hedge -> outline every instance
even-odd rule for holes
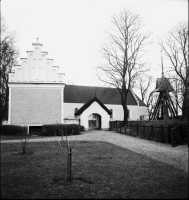
[[[56,133],[56,136],[61,136],[62,134],[64,135],[76,135],[80,134],[80,126],[76,124],[52,124],[48,125],[43,125],[42,128],[42,136],[55,136]],[[67,131],[67,134],[66,133]]]
[[[22,134],[26,134],[27,132],[27,128],[29,127],[25,126],[11,125],[0,125],[1,129],[1,135],[7,135],[16,136]]]

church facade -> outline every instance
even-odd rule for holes
[[[120,96],[116,88],[110,88],[86,86],[70,85],[65,84],[64,78],[65,74],[59,72],[59,66],[53,66],[53,59],[46,58],[49,53],[42,51],[42,44],[38,43],[32,43],[33,51],[27,51],[27,58],[21,58],[21,65],[14,66],[11,73],[9,73],[9,101],[8,124],[34,126],[41,126],[45,124],[65,123],[65,120],[68,119],[73,122],[80,119],[80,124],[85,127],[86,130],[93,126],[103,129],[109,129],[109,120],[123,120],[123,109],[121,105]],[[147,107],[133,91],[129,91],[127,101],[129,113],[129,120],[140,120],[140,116],[147,114]]]

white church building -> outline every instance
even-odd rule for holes
[[[13,70],[9,75],[9,101],[8,124],[34,126],[41,126],[45,124],[66,123],[64,122],[73,123],[79,119],[80,119],[80,123],[87,130],[92,127],[96,127],[102,129],[109,129],[109,120],[123,120],[123,109],[121,103],[120,95],[116,88],[110,88],[91,86],[67,85],[64,80],[65,74],[59,72],[59,66],[53,66],[53,59],[47,59],[48,52],[42,51],[42,44],[38,43],[32,43],[33,47],[33,51],[27,51],[27,58],[21,58],[21,65],[14,66]],[[140,117],[147,114],[147,107],[133,91],[129,91],[127,101],[129,113],[129,120],[140,120]]]

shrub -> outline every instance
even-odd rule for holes
[[[85,131],[85,127],[80,125],[80,131]]]
[[[16,136],[22,134],[27,134],[27,126],[10,125],[1,125],[1,135],[7,135]]]
[[[61,136],[62,135],[61,131],[63,132],[63,136],[64,134],[65,136],[67,131],[67,135],[76,135],[80,134],[79,125],[75,124],[51,124],[47,125],[43,125],[42,128],[42,136],[55,136],[56,133],[57,136]]]

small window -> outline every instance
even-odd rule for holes
[[[62,82],[62,77],[60,75],[58,78],[59,83],[60,82]]]
[[[74,111],[74,115],[78,110],[78,108],[75,108]]]
[[[14,77],[15,78],[13,74],[11,77],[11,81],[14,81]]]
[[[130,110],[127,110],[128,114],[128,119],[130,119]]]
[[[78,110],[78,108],[75,108],[74,111],[74,115]],[[76,118],[77,118],[76,114],[75,117]]]
[[[113,109],[110,109],[111,113],[110,118],[113,118]]]

